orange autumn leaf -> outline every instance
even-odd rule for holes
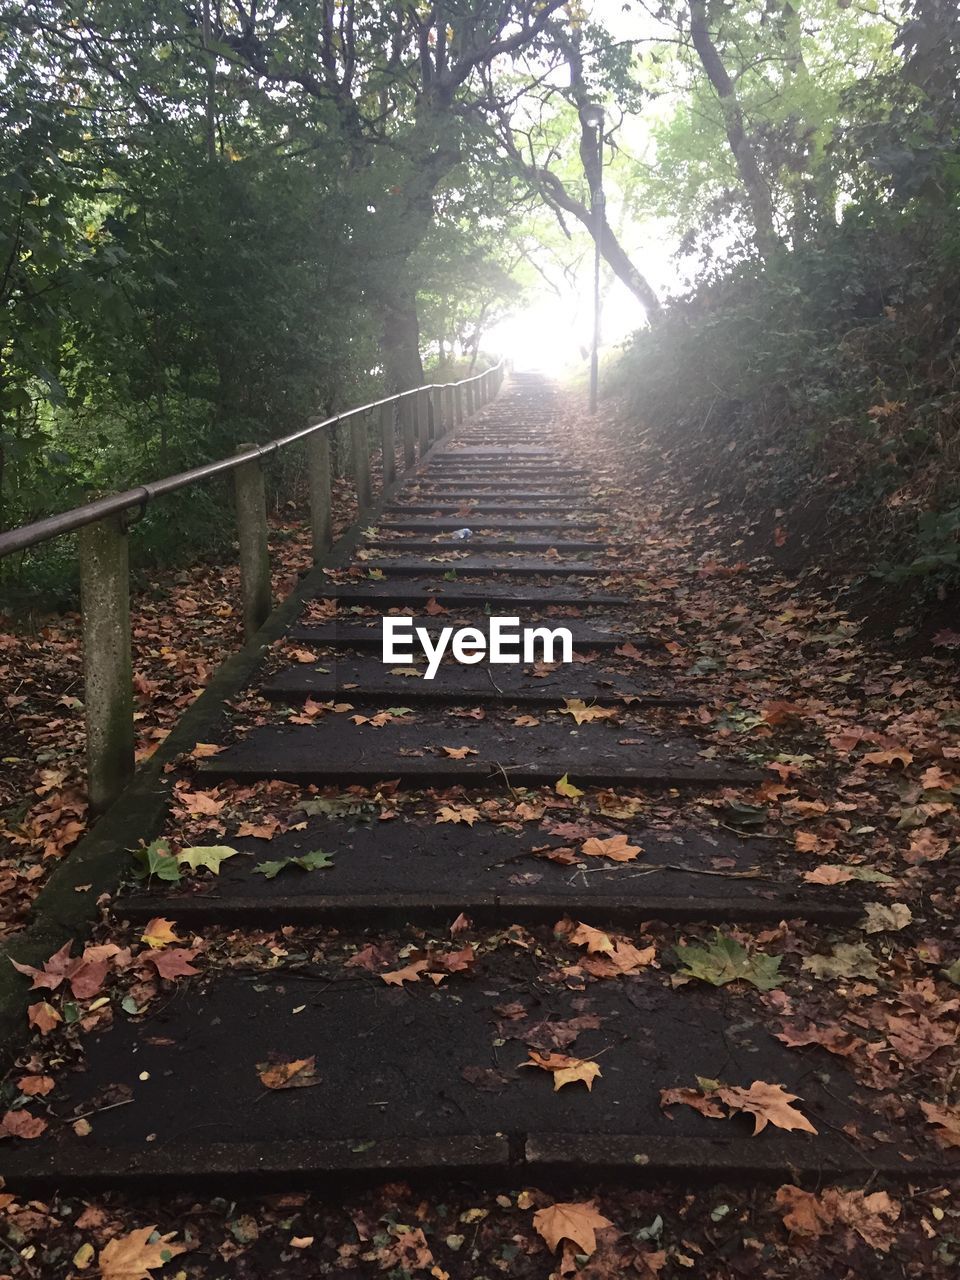
[[[576,1246],[579,1252],[588,1256],[596,1251],[596,1231],[613,1226],[612,1222],[597,1211],[593,1201],[571,1203],[560,1203],[538,1210],[533,1217],[534,1228],[554,1253],[558,1250],[563,1240],[569,1241]]]
[[[600,1066],[595,1062],[557,1053],[542,1053],[535,1050],[529,1050],[529,1060],[519,1065],[526,1067],[536,1067],[554,1074],[554,1092],[566,1085],[579,1082],[585,1083],[591,1092],[594,1080],[601,1075]]]
[[[316,1071],[316,1062],[315,1055],[302,1059],[273,1063],[258,1063],[256,1069],[261,1082],[267,1088],[273,1090],[281,1090],[314,1086],[320,1084],[320,1078]]]
[[[643,850],[641,846],[630,844],[626,835],[618,834],[607,838],[592,837],[586,840],[581,849],[584,855],[605,857],[617,862],[628,862],[636,859]]]

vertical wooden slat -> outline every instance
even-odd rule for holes
[[[354,414],[350,418],[351,447],[354,477],[359,507],[362,511],[372,505],[372,494],[370,474],[369,442],[367,428],[366,415]]]
[[[241,586],[245,635],[248,640],[257,632],[271,611],[272,606],[264,473],[260,458],[254,457],[238,467],[234,472]],[[241,446],[238,452],[244,452],[254,446],[247,444]]]
[[[391,402],[381,406],[380,413],[382,460],[382,479],[384,487],[395,482],[396,475],[395,416],[396,405]]]
[[[329,437],[326,428],[315,432],[307,439],[307,458],[313,557],[315,562],[319,562],[332,547],[331,475]]]
[[[422,461],[429,449],[429,425],[430,417],[429,390],[421,387],[416,394],[417,406],[417,427],[419,456]]]
[[[403,397],[400,402],[401,420],[403,440],[404,469],[408,470],[416,464],[416,394],[412,393]]]

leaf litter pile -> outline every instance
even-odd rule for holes
[[[950,1156],[960,1145],[957,1038],[960,1021],[960,946],[957,939],[960,752],[955,655],[945,647],[911,659],[860,641],[857,626],[814,575],[784,579],[762,555],[748,561],[704,552],[714,517],[663,491],[638,503],[614,457],[598,463],[597,489],[616,512],[608,530],[645,568],[640,591],[644,632],[657,646],[615,655],[620,671],[637,664],[706,700],[671,715],[695,732],[704,758],[745,757],[764,773],[761,784],[697,796],[580,789],[567,777],[542,790],[403,792],[393,786],[339,793],[279,783],[201,787],[185,760],[165,837],[129,853],[131,882],[203,894],[255,842],[253,871],[267,879],[324,876],[339,854],[321,841],[293,857],[271,858],[270,841],[318,816],[433,827],[543,831],[543,844],[503,869],[504,876],[537,877],[541,858],[571,868],[644,868],[653,855],[648,833],[676,824],[769,842],[770,859],[830,903],[840,885],[861,907],[857,924],[841,931],[788,920],[769,928],[645,925],[614,930],[568,915],[548,927],[483,930],[462,916],[443,929],[361,934],[295,927],[267,933],[209,928],[195,933],[171,917],[127,927],[106,916],[93,937],[22,973],[33,989],[31,1044],[5,1082],[0,1133],[25,1143],[92,1137],[109,1109],[130,1103],[121,1088],[81,1108],[69,1102],[69,1084],[83,1069],[87,1042],[126,1018],[144,1023],[168,1003],[223,977],[306,973],[326,983],[356,976],[415,1000],[490,982],[500,963],[528,965],[531,992],[498,990],[483,1054],[461,1064],[462,1087],[482,1093],[601,1105],[618,1041],[630,1048],[629,1028],[604,1024],[602,991],[698,993],[739,1023],[762,1025],[809,1070],[810,1084],[704,1075],[648,1082],[655,1105],[679,1127],[685,1115],[760,1142],[771,1132],[817,1134],[824,1123],[809,1099],[824,1059],[842,1064],[873,1121],[869,1132],[850,1126],[843,1138],[867,1149],[908,1130],[917,1147]],[[302,1276],[356,1274],[442,1277],[951,1275],[960,1257],[960,1208],[949,1180],[889,1185],[873,1178],[859,1186],[570,1189],[446,1187],[423,1192],[399,1182],[356,1194],[340,1205],[298,1192],[240,1202],[217,1199],[23,1201],[0,1191],[0,1276]],[[278,1048],[273,1057],[244,1063],[253,1090],[282,1099],[325,1088],[322,1046],[309,1056]],[[234,732],[279,717],[336,715],[347,731],[356,708],[308,703],[292,712],[250,695],[233,707]],[[440,713],[450,729],[423,750],[457,752],[457,720],[479,709],[461,706]],[[567,716],[579,725],[590,707],[570,703],[512,720]],[[425,714],[399,705],[379,714],[416,720]],[[561,995],[576,1002],[568,1016],[551,1016]],[[713,873],[739,874],[719,855]],[[284,661],[323,661],[313,651]],[[638,712],[613,710],[622,725]]]
[[[89,823],[83,777],[84,736],[79,612],[14,617],[0,613],[0,711],[5,722],[0,780],[0,937],[20,927],[47,874],[84,834]],[[149,584],[136,586],[131,600],[137,761],[149,758],[236,645],[237,620],[241,615],[237,566],[202,562],[190,568],[163,570]],[[310,562],[310,522],[295,507],[270,521],[274,595],[277,600],[288,594]],[[350,483],[342,478],[333,486],[334,531],[342,531],[354,517]]]

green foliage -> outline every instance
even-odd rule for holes
[[[705,946],[690,945],[676,947],[676,954],[682,965],[681,976],[702,980],[714,986],[723,986],[731,982],[741,980],[749,982],[760,990],[769,990],[778,986],[781,957],[768,956],[756,951],[749,951],[734,939],[717,930],[713,941]]]
[[[333,867],[333,857],[322,850],[314,850],[303,855],[297,856],[292,856],[277,860],[270,860],[259,863],[254,867],[254,872],[262,874],[266,879],[274,879],[281,871],[293,867],[297,867],[306,872]]]

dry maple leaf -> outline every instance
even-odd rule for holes
[[[704,1093],[699,1090],[687,1087],[660,1089],[660,1106],[664,1108],[675,1105],[687,1105],[709,1118],[720,1119],[726,1118],[715,1096],[711,1093]]]
[[[614,942],[613,952],[609,954],[591,955],[581,962],[581,967],[596,978],[613,978],[635,973],[653,963],[656,958],[656,949],[654,945],[640,950],[624,939],[618,937]]]
[[[564,706],[559,709],[560,714],[570,714],[578,725],[589,722],[605,719],[615,719],[619,713],[617,708],[605,708],[594,705],[588,706],[581,698],[564,699]]]
[[[151,1280],[150,1272],[162,1267],[174,1257],[188,1251],[193,1246],[173,1243],[173,1232],[150,1241],[156,1233],[156,1226],[147,1226],[110,1240],[100,1252],[98,1259],[99,1274],[102,1280]]]
[[[48,1127],[46,1119],[35,1116],[25,1110],[8,1110],[0,1119],[0,1138],[9,1137],[15,1137],[27,1140],[37,1139]]]
[[[716,1096],[732,1110],[751,1114],[754,1118],[754,1135],[759,1134],[768,1123],[785,1130],[799,1130],[814,1134],[818,1132],[808,1119],[792,1107],[791,1103],[800,1100],[798,1095],[787,1093],[782,1085],[756,1081],[747,1089],[721,1085],[715,1090]]]
[[[44,1096],[53,1090],[55,1083],[53,1078],[48,1075],[33,1074],[21,1077],[17,1082],[17,1087],[21,1093],[27,1096]]]
[[[839,1188],[828,1188],[821,1194],[806,1191],[790,1183],[778,1188],[776,1203],[783,1212],[783,1223],[792,1234],[816,1238],[837,1225],[846,1226],[857,1232],[869,1246],[882,1252],[888,1252],[895,1240],[892,1224],[898,1220],[901,1212],[901,1204],[884,1191],[866,1194],[862,1191],[845,1191]]]
[[[56,1025],[62,1021],[62,1016],[55,1008],[46,1001],[42,1001],[29,1006],[27,1010],[28,1022],[39,1030],[42,1035],[48,1034]]]
[[[904,748],[897,748],[890,750],[883,750],[865,753],[862,762],[880,767],[890,768],[897,764],[905,768],[913,762],[913,754]]]
[[[612,955],[615,949],[614,941],[609,935],[602,931],[587,925],[580,923],[567,939],[571,945],[586,946],[589,953],[600,953]]]
[[[471,806],[446,806],[440,806],[435,819],[435,823],[447,823],[464,824],[471,826],[482,817],[478,810]]]
[[[429,961],[421,959],[415,961],[401,969],[380,974],[381,979],[388,985],[402,986],[404,982],[412,982],[419,981],[421,976],[429,967]]]
[[[599,1065],[595,1062],[581,1059],[557,1053],[541,1053],[534,1050],[528,1050],[530,1060],[519,1065],[526,1067],[537,1067],[554,1074],[554,1092],[567,1085],[578,1082],[584,1082],[591,1092],[594,1079],[602,1075]]]
[[[596,1231],[613,1226],[612,1222],[597,1211],[593,1201],[576,1203],[557,1203],[534,1213],[533,1226],[554,1253],[558,1250],[562,1241],[567,1240],[577,1246],[580,1252],[588,1256],[596,1251]]]
[[[861,926],[864,932],[869,934],[887,931],[900,931],[912,922],[912,913],[907,905],[902,903],[892,903],[888,905],[876,902],[865,904],[865,917]]]
[[[617,862],[627,862],[636,859],[643,850],[641,846],[630,845],[626,835],[618,834],[607,838],[592,837],[586,840],[581,849],[582,854],[589,856],[602,856]]]
[[[316,1070],[314,1055],[304,1059],[273,1063],[258,1063],[256,1069],[262,1084],[267,1088],[273,1090],[280,1090],[315,1086],[321,1082]]]
[[[443,746],[441,749],[449,758],[461,760],[470,755],[477,755],[478,751],[468,747],[455,747]]]
[[[960,1147],[960,1108],[941,1107],[927,1102],[921,1102],[920,1107],[928,1122],[936,1127],[934,1137],[941,1146],[949,1148]]]
[[[183,976],[194,976],[200,972],[190,964],[197,954],[197,948],[182,948],[168,947],[161,950],[147,953],[137,959],[153,965],[160,977],[169,980]]]
[[[174,922],[160,917],[149,920],[140,939],[152,949],[158,949],[177,942],[181,939],[176,935]]]

